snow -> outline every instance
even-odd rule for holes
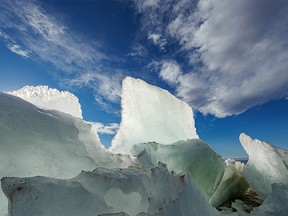
[[[41,215],[82,216],[93,216],[108,213],[119,213],[131,215],[162,215],[173,216],[177,215],[214,216],[219,215],[218,211],[214,208],[210,206],[194,183],[189,173],[179,175],[175,175],[167,170],[164,164],[160,163],[157,167],[150,169],[131,167],[124,169],[112,169],[98,168],[91,172],[84,171],[74,178],[66,180],[55,179],[46,177],[16,178],[5,178],[1,179],[3,191],[9,200],[9,213],[14,216],[37,216]]]
[[[75,117],[83,119],[82,118],[82,113],[81,106],[77,97],[71,93],[66,91],[60,91],[56,89],[50,88],[47,86],[26,86],[22,88],[21,89],[10,92],[6,92],[8,93],[21,98],[43,109],[50,110],[57,110],[71,115]]]
[[[243,133],[240,136],[240,141],[245,150],[249,156],[248,162],[243,171],[243,175],[253,189],[255,189],[258,194],[265,198],[272,193],[271,183],[282,183],[288,185],[287,155],[286,151],[278,148],[266,142],[262,142],[257,139],[253,140],[248,136]]]
[[[122,82],[121,119],[120,128],[112,142],[112,146],[110,150],[115,153],[129,153],[134,144],[150,142],[155,142],[163,144],[170,144],[182,140],[198,138],[195,127],[193,112],[190,106],[186,103],[178,99],[167,91],[147,83],[139,79],[135,79],[127,76]]]

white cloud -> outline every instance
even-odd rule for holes
[[[133,46],[131,52],[126,55],[129,56],[134,57],[138,57],[142,58],[147,55],[147,51],[145,47],[144,46],[140,44],[135,44],[137,45]]]
[[[11,44],[7,46],[10,51],[14,53],[24,57],[28,57],[29,55],[29,51],[27,51],[23,49],[22,48],[20,45],[15,44]]]
[[[29,55],[30,51],[28,50],[23,49],[20,45],[16,44],[14,40],[10,38],[9,37],[8,35],[1,31],[0,32],[0,38],[2,38],[6,43],[7,48],[12,52],[16,54],[26,58],[30,56]]]
[[[84,87],[88,87],[94,91],[96,101],[103,104],[113,102],[118,102],[121,91],[120,85],[121,81],[115,76],[110,76],[112,68],[108,66],[110,60],[104,53],[100,51],[100,46],[94,41],[89,38],[85,38],[80,34],[74,31],[64,24],[62,17],[56,12],[52,14],[45,11],[43,7],[34,0],[15,1],[4,0],[0,2],[0,37],[6,43],[8,48],[13,52],[23,56],[32,58],[37,61],[43,61],[51,64],[61,72],[58,76],[60,82],[63,86],[63,80],[71,86]],[[88,71],[93,71],[93,73],[87,72]]]
[[[101,96],[103,95],[106,100],[108,99],[110,101],[115,102],[119,101],[121,94],[122,90],[121,83],[123,76],[121,73],[115,73],[114,75],[108,76],[100,74],[97,74],[96,78],[98,81],[99,86],[94,86],[101,92]],[[103,97],[99,98],[95,98],[102,101],[103,101]]]
[[[103,125],[105,124],[98,122],[93,123],[95,122],[91,123],[95,128],[96,132],[102,134],[116,134],[116,132],[117,132],[119,128],[119,124],[115,123],[111,123],[107,125]]]
[[[119,113],[108,103],[116,103],[120,101],[120,98],[122,90],[121,83],[124,76],[121,72],[116,72],[113,74],[108,75],[104,75],[96,71],[94,72],[84,72],[73,78],[74,79],[71,78],[65,81],[66,84],[72,87],[75,86],[81,87],[84,86],[89,86],[93,91],[95,95],[95,99],[97,103],[99,103],[102,107],[102,109],[108,111],[106,112],[115,113]]]
[[[160,1],[161,0],[138,0],[137,3],[137,5],[140,11],[141,10],[148,9],[152,7],[158,6],[158,5]]]
[[[0,31],[0,37],[1,37],[5,40],[9,39],[8,38],[8,37],[4,32]]]
[[[22,45],[45,61],[51,63],[57,68],[65,72],[72,72],[89,68],[91,69],[97,60],[99,60],[104,56],[100,52],[90,45],[85,43],[81,43],[83,38],[73,32],[69,31],[69,28],[63,25],[57,18],[49,14],[41,8],[38,4],[33,1],[18,1],[12,2],[5,0],[0,2],[0,7],[3,12],[0,16],[0,23],[2,27],[2,32],[11,40],[16,41],[20,41]]]
[[[267,0],[261,1],[245,0],[241,1],[217,0],[201,0],[197,3],[185,0],[179,1],[168,1],[161,10],[157,7],[141,10],[145,28],[149,32],[156,30],[162,35],[179,44],[181,53],[188,57],[188,61],[177,61],[185,70],[178,78],[178,83],[175,89],[179,97],[183,98],[193,107],[204,113],[209,113],[221,117],[240,113],[256,105],[272,100],[286,98],[288,94],[288,76],[287,69],[288,47],[287,43],[288,27],[286,23],[288,19],[288,1],[281,1],[274,2]],[[164,4],[165,0],[158,4]],[[166,80],[171,83],[171,79]]]
[[[25,47],[43,60],[52,64],[57,68],[65,72],[70,72],[81,71],[91,69],[95,69],[96,65],[100,63],[101,60],[106,59],[106,56],[98,50],[96,45],[91,40],[89,44],[82,41],[88,40],[75,32],[71,31],[68,27],[64,25],[56,14],[49,14],[38,4],[32,0],[18,1],[12,2],[8,0],[0,1],[0,8],[3,13],[0,14],[1,35],[4,35],[6,40],[13,41],[17,44],[15,41],[21,41],[22,47]]]
[[[165,51],[165,47],[167,43],[166,39],[161,36],[160,34],[154,33],[149,33],[148,37],[149,38],[147,39],[152,41],[154,45],[159,46],[159,48],[161,51]]]
[[[181,73],[181,70],[178,64],[174,62],[166,61],[165,60],[162,64],[161,70],[160,73],[160,77],[164,80],[171,84],[177,84],[178,82],[178,78]]]

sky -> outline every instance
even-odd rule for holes
[[[120,122],[120,113],[121,81],[126,76],[142,79],[147,82],[167,90],[180,99],[185,101],[193,108],[197,132],[200,138],[204,140],[218,153],[225,157],[246,157],[245,152],[238,140],[241,132],[288,150],[288,40],[288,2],[284,0],[244,0],[240,1],[220,0],[98,0],[0,0],[0,91],[16,90],[26,85],[44,85],[61,90],[70,91],[78,97],[81,103],[84,120],[98,122],[99,128],[98,132],[103,144],[108,147]]]

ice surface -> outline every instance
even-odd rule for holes
[[[272,186],[272,192],[263,203],[262,205],[253,211],[252,215],[255,214],[255,215],[264,216],[272,216],[270,215],[279,216],[287,216],[288,212],[288,204],[287,206],[288,200],[288,186],[283,184],[279,184],[273,183]]]
[[[71,93],[66,91],[60,91],[56,89],[50,88],[47,86],[26,86],[22,88],[21,89],[10,92],[6,92],[13,95],[14,95],[23,99],[43,109],[50,110],[56,110],[69,114],[78,118],[82,118],[82,114],[81,107],[79,101],[77,97]]]
[[[97,215],[122,216],[128,215],[147,216],[166,215],[170,216],[181,215],[218,216],[219,212],[210,205],[217,206],[223,202],[241,195],[247,187],[247,182],[265,199],[264,203],[249,214],[245,212],[252,207],[237,199],[231,206],[239,211],[228,215],[241,216],[252,215],[259,216],[274,215],[287,216],[288,188],[288,152],[261,141],[252,139],[244,134],[240,134],[240,140],[249,156],[248,165],[230,159],[225,162],[204,142],[199,140],[195,129],[192,109],[185,103],[179,100],[166,91],[139,80],[127,77],[123,82],[122,103],[122,119],[119,131],[113,140],[111,151],[115,153],[129,153],[127,154],[113,154],[102,146],[96,132],[96,126],[82,120],[81,108],[76,97],[68,92],[63,92],[43,86],[37,87],[26,87],[13,93],[31,102],[30,103],[12,95],[0,93],[0,176],[3,190],[9,201],[10,216],[70,215],[93,216]],[[0,216],[7,214],[7,198],[0,192]],[[81,170],[85,170],[75,177]]]
[[[110,158],[105,152],[92,125],[87,124],[80,119],[57,111],[53,111],[43,110],[17,97],[8,94],[0,93],[0,178],[8,176],[16,176],[20,177],[40,175],[61,178],[70,178],[78,174],[82,169],[87,170],[92,170],[100,163],[106,163],[112,166],[121,165],[123,159],[129,162],[129,158],[125,157],[120,158],[115,156]],[[3,212],[7,211],[7,202],[3,194],[0,192],[0,215],[4,215]]]
[[[17,178],[2,178],[2,188],[9,201],[9,213],[14,216],[46,216],[50,215],[73,216],[95,216],[100,214],[125,212],[130,215],[161,215],[174,216],[176,215],[215,216],[219,215],[218,211],[210,206],[194,183],[189,173],[179,175],[174,175],[167,170],[164,164],[160,163],[157,167],[150,169],[131,167],[124,169],[112,169],[98,168],[92,172],[83,172],[74,178],[69,180],[62,180],[45,177]]]
[[[253,140],[248,136],[242,133],[240,136],[240,141],[245,150],[249,156],[249,160],[243,171],[243,175],[253,189],[260,195],[264,198],[268,196],[272,192],[271,185],[273,183],[282,183],[288,185],[287,155],[286,151],[278,148],[268,143],[259,141],[258,139]]]
[[[82,121],[82,120],[60,112],[43,110],[17,97],[8,94],[0,93],[0,134],[1,176],[4,173],[9,176],[17,174],[17,176],[30,175],[36,174],[41,175],[48,175],[52,177],[60,176],[67,177],[71,177],[79,172],[79,169],[87,167],[94,168],[95,164],[94,157],[102,158],[105,157],[103,148],[92,126]],[[4,167],[9,168],[7,171]],[[98,155],[91,155],[93,153]]]
[[[209,201],[210,204],[217,207],[218,206],[229,199],[238,198],[247,190],[249,185],[248,184],[244,178],[241,173],[245,165],[243,163],[236,161],[232,159],[228,159],[225,161],[226,165],[226,166],[224,174],[219,185],[218,185],[216,190],[210,198]]]
[[[122,107],[120,128],[112,142],[112,146],[110,150],[117,153],[130,153],[130,150],[134,144],[150,142],[155,142],[163,144],[170,144],[181,140],[185,140],[194,138],[198,138],[194,124],[193,112],[190,106],[184,102],[178,99],[167,91],[155,86],[150,85],[139,79],[134,79],[130,77],[126,77],[123,81],[122,94],[122,99],[121,103]]]
[[[279,184],[275,183],[273,183],[271,187],[272,191],[267,197],[261,206],[255,208],[251,211],[248,213],[246,210],[250,208],[242,202],[238,200],[232,204],[233,207],[238,210],[238,212],[227,214],[224,215],[235,216],[283,216],[287,216],[288,210],[288,186],[280,183]]]
[[[155,166],[159,161],[163,162],[167,165],[168,169],[177,173],[186,172],[186,171],[190,172],[196,185],[200,188],[204,195],[207,200],[212,196],[221,180],[225,169],[225,165],[221,157],[217,154],[204,142],[198,139],[194,139],[190,140],[184,141],[179,141],[175,143],[168,145],[163,145],[156,143],[146,143],[135,145],[132,150],[132,155],[138,157],[139,153],[142,158],[145,153],[146,161],[149,160]]]
[[[220,155],[214,152],[204,141],[197,139],[191,139],[193,140],[181,141],[168,145],[163,145],[156,143],[146,143],[135,145],[131,151],[133,156],[137,157],[137,160],[144,159],[141,161],[150,161],[152,165],[150,166],[155,166],[160,161],[166,163],[169,170],[178,173],[187,171],[191,173],[194,182],[201,190],[205,198],[211,205],[216,207],[230,199],[241,197],[248,187],[247,183],[241,174],[244,164],[231,159],[226,160],[226,166]],[[138,164],[142,164],[139,161]]]

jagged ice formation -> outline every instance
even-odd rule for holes
[[[27,101],[0,92],[0,168],[1,186],[9,201],[9,208],[4,195],[0,193],[0,215],[5,215],[9,209],[9,214],[14,216],[53,215],[69,216],[84,215],[136,215],[140,216],[149,215],[195,215],[204,216],[220,215],[215,207],[226,201],[244,193],[249,183],[265,200],[261,206],[248,213],[245,206],[237,199],[232,205],[239,211],[228,215],[273,215],[284,216],[287,212],[286,204],[288,200],[287,185],[287,168],[288,162],[287,151],[275,147],[267,143],[252,139],[243,134],[239,138],[249,157],[249,163],[245,165],[230,159],[225,162],[204,141],[199,140],[196,132],[192,109],[185,103],[179,100],[166,91],[148,84],[141,80],[127,77],[123,80],[122,105],[122,119],[119,131],[112,142],[111,152],[106,150],[101,144],[93,125],[82,120],[81,108],[77,98],[71,94],[46,87],[26,87],[16,93]],[[72,111],[67,106],[63,106],[62,101],[71,105]]]

